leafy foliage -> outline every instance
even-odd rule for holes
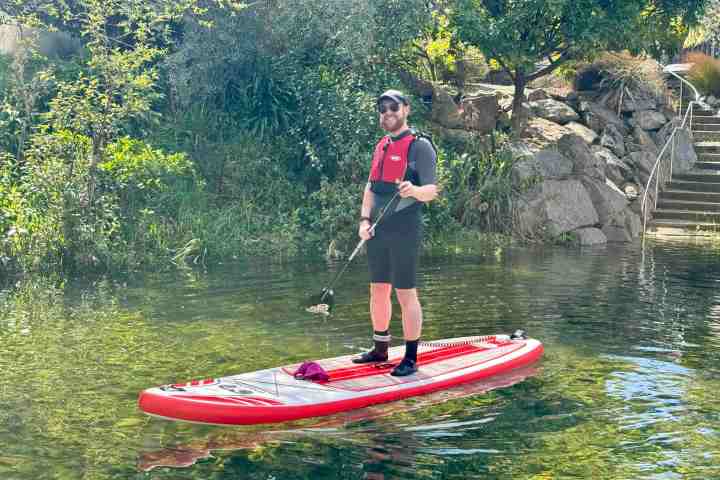
[[[9,0],[3,8],[11,23],[71,33],[83,47],[71,60],[43,59],[32,45],[21,56],[0,59],[0,157],[4,161],[1,179],[0,260],[22,271],[72,269],[133,269],[147,264],[198,263],[261,253],[284,256],[303,245],[315,252],[344,253],[356,240],[354,220],[369,167],[371,147],[380,135],[374,105],[377,94],[390,87],[404,88],[400,80],[408,71],[428,79],[461,82],[469,54],[515,74],[520,93],[525,82],[600,48],[645,48],[652,37],[644,25],[688,24],[697,2],[623,2],[617,5],[605,2],[444,0],[439,2],[383,0],[298,0],[245,3],[223,0],[102,1],[98,0]],[[461,227],[506,232],[504,217],[510,208],[509,160],[501,154],[482,155],[447,144],[440,149],[440,168],[445,187],[442,197],[428,206],[427,228],[431,242]],[[413,100],[413,125],[423,124],[424,104]],[[538,61],[549,62],[537,71]]]
[[[603,50],[657,51],[662,39],[652,33],[671,31],[671,25],[681,20],[692,22],[704,0],[687,1],[683,0],[658,2],[651,0],[636,0],[620,2],[609,2],[602,0],[525,0],[517,2],[474,0],[458,0],[452,3],[451,19],[457,30],[459,40],[478,47],[483,53],[511,75],[516,89],[513,109],[516,113],[524,98],[524,89],[527,82],[548,74],[570,59],[580,59]],[[513,120],[515,130],[521,129],[522,118],[517,114]]]
[[[720,96],[720,61],[707,55],[700,53],[692,53],[688,55],[687,61],[694,64],[688,75],[689,80],[705,95],[709,95]]]
[[[700,17],[699,21],[702,31],[705,42],[706,41],[712,42],[716,44],[720,44],[720,0],[707,0],[704,12]]]
[[[452,154],[446,167],[449,178],[444,181],[447,187],[444,193],[448,198],[453,216],[462,226],[479,228],[485,231],[509,233],[511,229],[510,223],[513,191],[511,177],[513,158],[509,151],[500,148],[493,152],[489,152],[479,147],[469,149],[472,153]]]

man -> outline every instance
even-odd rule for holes
[[[408,125],[407,120],[410,113],[409,101],[401,91],[387,90],[377,100],[380,127],[389,133],[379,141],[374,151],[370,176],[363,195],[359,231],[359,236],[367,241],[370,276],[370,311],[374,332],[374,349],[354,359],[355,363],[387,362],[390,338],[389,327],[392,310],[391,294],[393,286],[401,308],[403,329],[406,345],[404,358],[390,373],[395,376],[411,375],[417,371],[417,351],[422,325],[422,309],[418,299],[416,287],[416,272],[422,234],[421,210],[423,204],[431,201],[437,197],[436,174],[436,152],[428,138],[419,137]],[[374,231],[369,230],[372,224],[384,210],[383,218]]]

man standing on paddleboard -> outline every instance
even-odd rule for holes
[[[416,290],[416,273],[422,237],[422,205],[437,198],[436,152],[429,139],[420,135],[408,126],[407,120],[410,113],[410,105],[406,96],[398,90],[388,90],[378,97],[377,103],[380,127],[389,133],[379,141],[374,150],[370,176],[363,195],[359,226],[359,236],[367,242],[370,277],[370,311],[374,332],[374,348],[354,359],[355,363],[387,362],[390,339],[389,326],[392,310],[391,294],[394,287],[402,313],[403,332],[406,342],[405,357],[390,373],[395,376],[411,375],[417,371],[417,350],[422,327],[422,310]],[[373,231],[370,226],[382,215],[381,221]]]

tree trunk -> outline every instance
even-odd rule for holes
[[[514,96],[512,106],[512,119],[511,124],[514,138],[519,138],[525,129],[529,115],[529,111],[524,105],[526,99],[525,94],[526,79],[524,70],[519,66],[515,71],[513,76],[514,84]]]

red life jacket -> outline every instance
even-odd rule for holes
[[[393,141],[390,136],[384,136],[377,144],[374,151],[369,179],[371,183],[375,184],[379,182],[395,185],[404,180],[408,166],[408,154],[410,146],[417,137],[411,131],[407,134],[403,135],[398,139]]]

